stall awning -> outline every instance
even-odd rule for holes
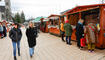
[[[47,17],[38,17],[36,18],[31,22],[39,23],[37,22],[40,22],[40,19],[45,18]]]
[[[52,20],[56,19],[55,20],[60,18],[58,17],[51,17],[48,19],[54,19]]]

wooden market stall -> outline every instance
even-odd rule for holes
[[[49,32],[50,33],[54,35],[60,36],[59,23],[60,25],[60,15],[51,15],[47,18],[49,18],[49,22],[48,26]]]
[[[43,32],[48,33],[48,20],[49,22],[48,18],[44,18],[40,19],[41,23],[40,26],[40,30]]]
[[[5,26],[7,30],[8,33],[9,31],[10,30],[8,26],[8,24],[10,23],[5,20],[3,20],[2,23],[6,25]]]
[[[76,24],[77,24],[79,19],[84,19],[85,21],[84,25],[88,24],[88,23],[92,22],[96,24],[99,24],[100,28],[100,30],[98,32],[98,40],[99,42],[95,45],[99,48],[105,48],[105,4],[97,4],[93,5],[89,5],[83,6],[78,6],[64,13],[64,14],[66,17],[70,22],[70,23],[74,28],[73,34],[72,37],[73,40],[76,40],[76,38],[75,34],[76,30],[75,31]]]
[[[41,18],[40,21],[40,30],[43,32],[48,33],[48,19],[46,18]]]

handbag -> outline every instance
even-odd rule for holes
[[[86,39],[85,38],[81,38],[80,40],[81,42],[81,47],[87,46],[86,45]]]

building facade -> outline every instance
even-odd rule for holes
[[[11,6],[10,8],[11,5],[10,0],[5,0],[5,6],[6,18],[7,22],[9,20],[11,20]]]
[[[5,6],[0,6],[0,21],[7,19],[6,18],[5,10]]]
[[[10,0],[0,0],[0,3],[5,3],[2,5],[0,5],[0,20],[2,21],[3,20],[7,20],[7,21],[11,20],[11,6],[10,8],[11,5]]]

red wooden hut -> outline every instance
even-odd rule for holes
[[[85,25],[89,23],[87,22],[94,22],[95,24],[99,24],[100,28],[100,32],[99,30],[98,35],[99,40],[98,38],[99,42],[95,45],[99,48],[105,48],[105,4],[97,4],[93,5],[88,5],[82,6],[78,6],[64,13],[64,16],[68,19],[70,24],[74,27],[74,30],[72,38],[75,40],[76,40],[75,31],[75,27],[78,22],[79,19],[84,19],[85,21]]]
[[[40,19],[41,23],[40,26],[41,24],[40,29],[42,32],[48,33],[48,19],[46,18],[42,18]]]
[[[48,26],[49,32],[50,33],[54,35],[60,36],[59,23],[60,25],[60,15],[51,15],[47,18],[49,18],[49,22]]]

